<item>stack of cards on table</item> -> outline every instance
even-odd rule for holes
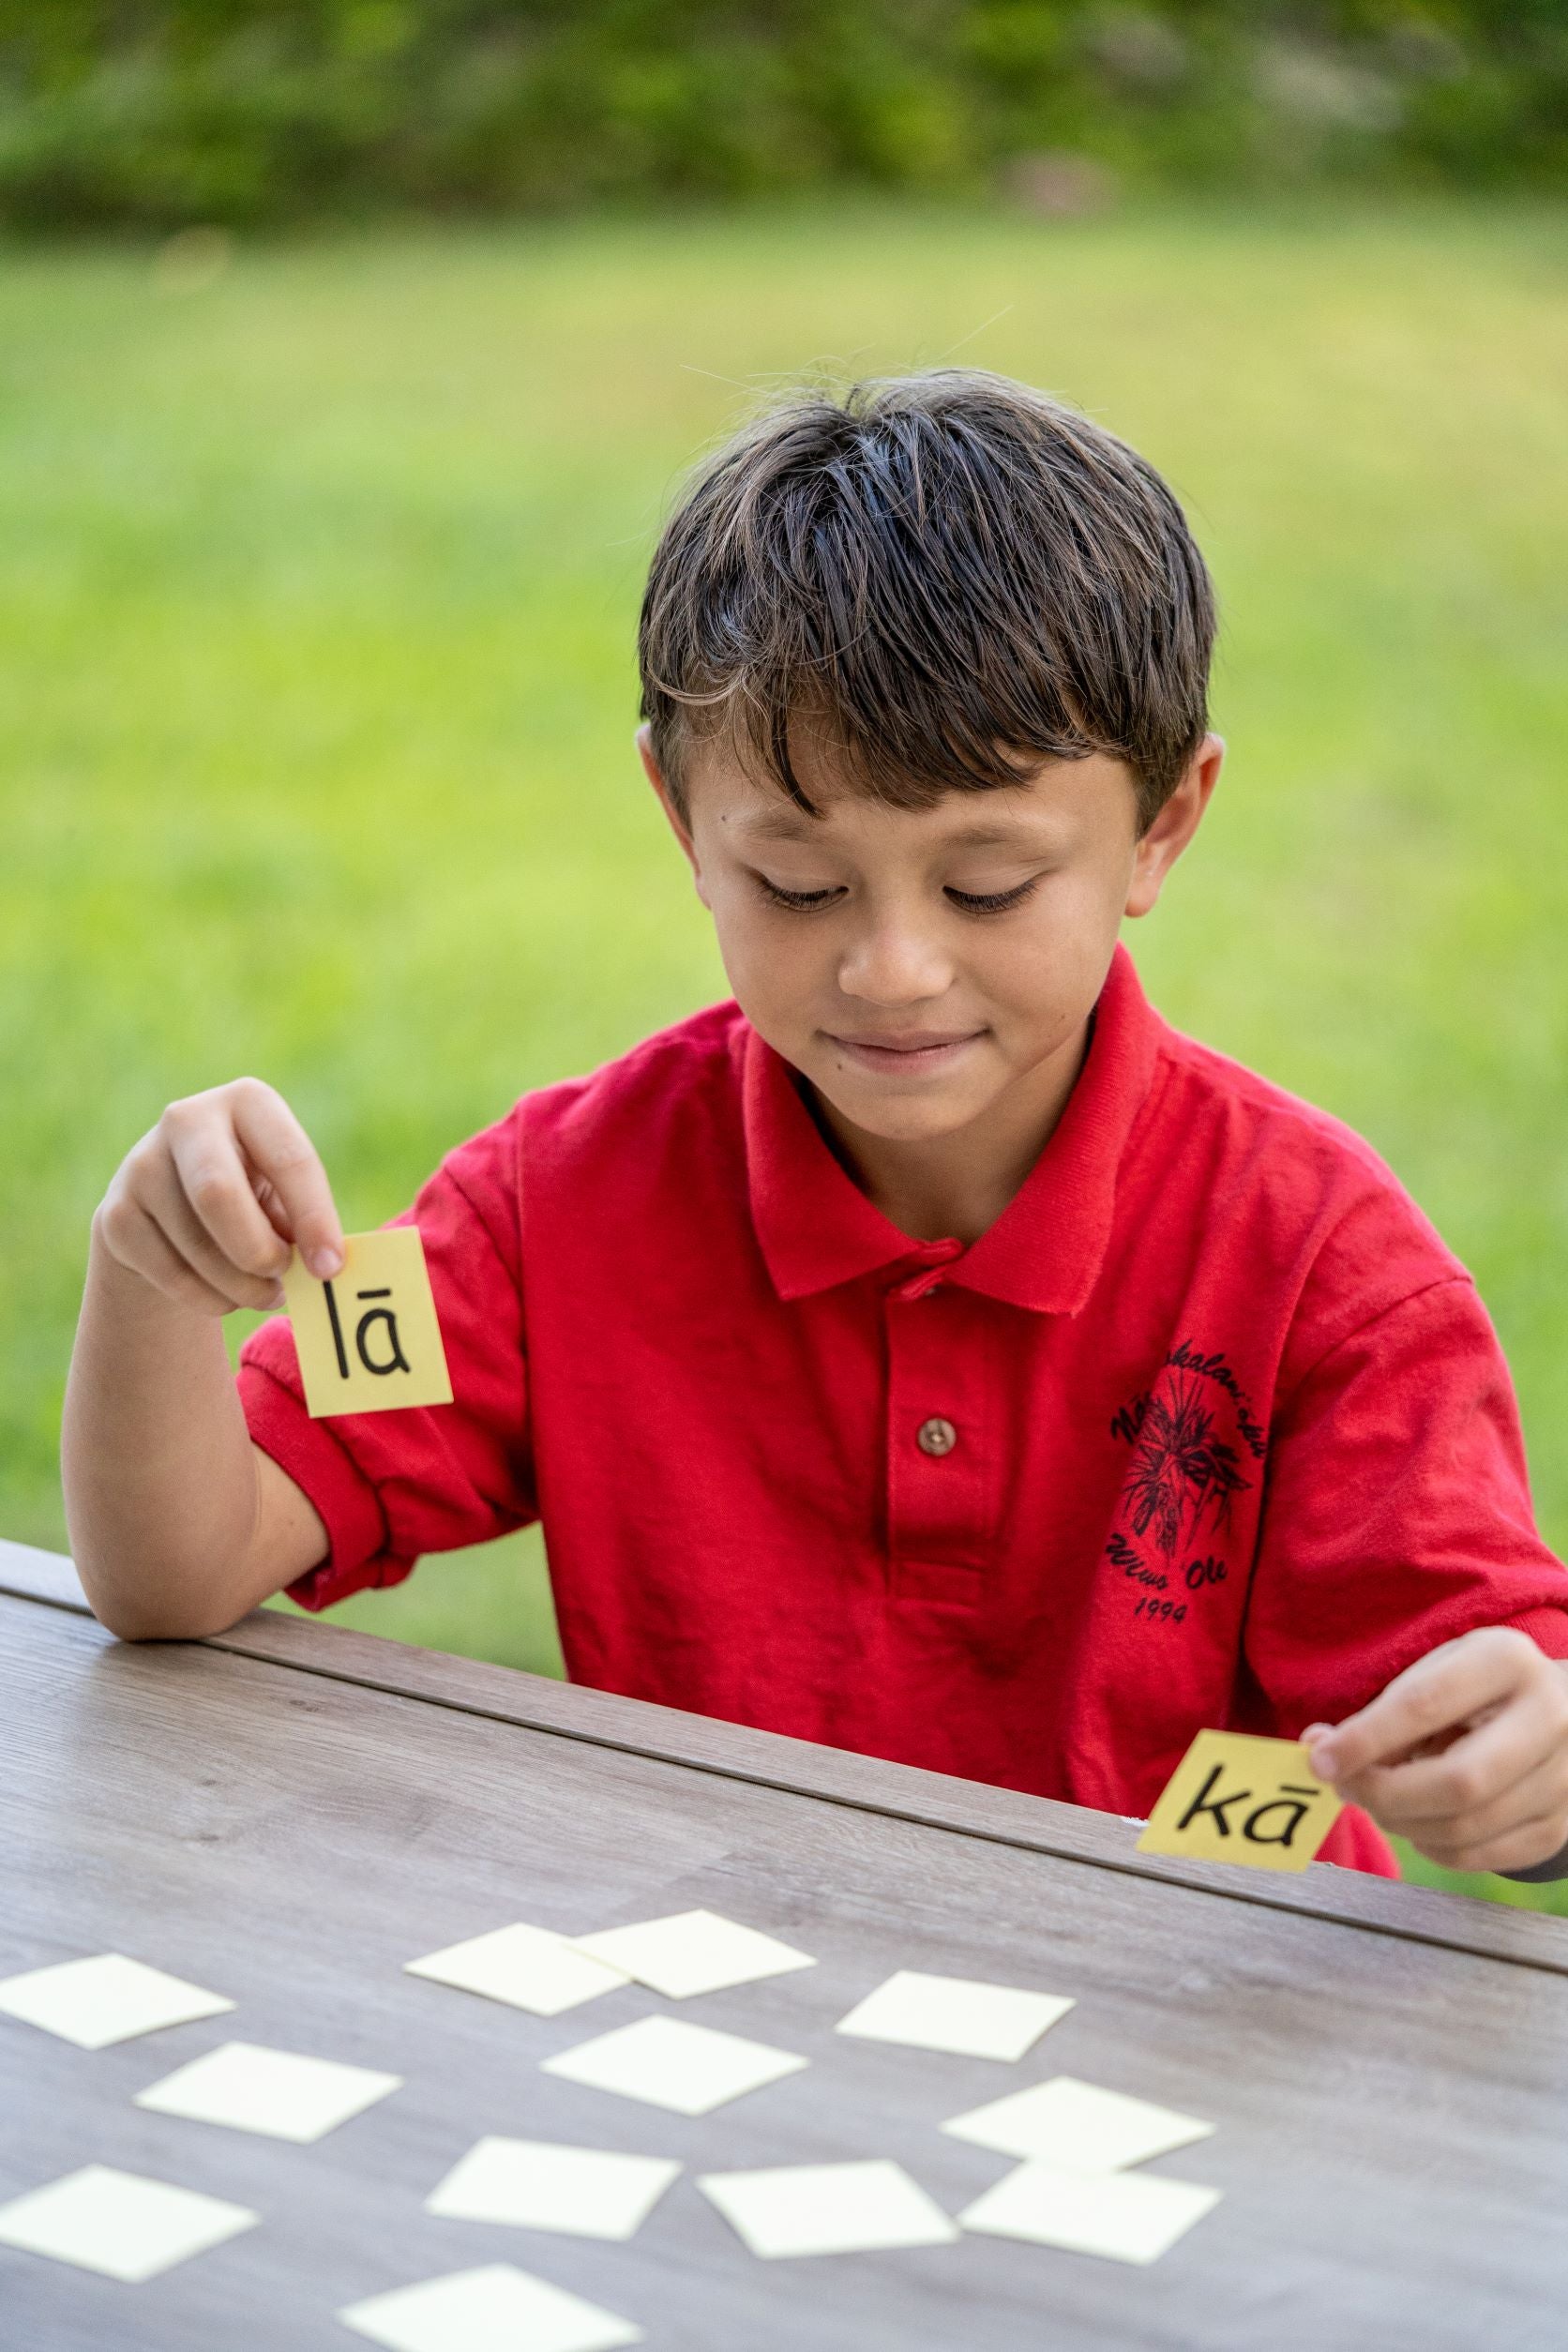
[[[1213,2124],[1063,2074],[952,2118],[942,2127],[954,2136],[1025,2160],[958,2216],[964,2227],[1142,2264],[1156,2259],[1219,2201],[1220,2191],[1165,2177],[1134,2173],[1124,2169],[1212,2135]]]
[[[1155,2260],[1219,2200],[1218,2190],[1129,2169],[1209,2136],[1214,2125],[1063,2073],[950,2118],[942,2130],[1018,2162],[954,2219],[890,2157],[702,2173],[694,2183],[751,2252],[763,2259],[944,2245],[967,2231],[1005,2236],[1138,2264]],[[634,1983],[675,2002],[813,1968],[812,1956],[749,1926],[697,1909],[572,1938],[524,1922],[500,1926],[406,1964],[406,1973],[550,2019]],[[0,2241],[139,2284],[256,2225],[260,2215],[188,2187],[92,2164],[0,2205]],[[675,2159],[493,2135],[479,2138],[431,2189],[424,2207],[433,2216],[611,2240],[629,2239],[651,2216],[683,2170]],[[364,2299],[338,2312],[345,2326],[395,2352],[461,2352],[502,2342],[520,2352],[603,2352],[641,2340],[637,2325],[505,2262],[452,2272]],[[202,2053],[135,2094],[136,2106],[308,2145],[400,2089],[400,2075],[233,2039]],[[806,2069],[805,2057],[676,2016],[652,2013],[589,2037],[542,2061],[542,2072],[589,2089],[698,2118]],[[842,2036],[1011,2065],[1075,2007],[1067,1996],[899,1969],[837,2021]],[[0,2011],[90,2050],[228,2013],[234,2001],[112,1952],[38,1968],[0,1983]]]

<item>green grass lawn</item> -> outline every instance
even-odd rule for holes
[[[1214,701],[1231,760],[1200,847],[1134,944],[1168,1015],[1353,1122],[1386,1154],[1477,1274],[1515,1366],[1545,1532],[1568,1544],[1568,247],[1561,206],[1246,213],[1159,210],[1080,222],[852,210],[390,237],[242,251],[214,284],[176,293],[137,250],[0,251],[0,1531],[60,1544],[56,1429],[89,1216],[121,1154],[172,1097],[252,1069],[284,1089],[321,1145],[351,1226],[392,1214],[445,1148],[533,1086],[608,1058],[724,988],[714,948],[632,757],[634,613],[651,538],[681,467],[758,393],[813,367],[863,371],[953,359],[1007,369],[1068,396],[1143,447],[1183,494],[1217,576],[1226,615]],[[540,1548],[532,1537],[439,1562],[339,1613],[377,1631],[537,1667],[557,1664]]]

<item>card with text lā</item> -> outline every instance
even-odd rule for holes
[[[1301,1871],[1316,1855],[1343,1805],[1335,1793],[1313,1775],[1300,1742],[1207,1729],[1199,1733],[1157,1800],[1137,1850],[1236,1862],[1274,1870]]]
[[[345,1262],[340,1274],[324,1281],[309,1275],[296,1253],[283,1279],[309,1413],[313,1418],[451,1402],[452,1392],[420,1235],[414,1226],[399,1226],[345,1237]]]

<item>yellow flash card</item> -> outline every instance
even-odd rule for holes
[[[340,1274],[322,1282],[309,1274],[296,1252],[282,1280],[310,1418],[451,1402],[452,1392],[420,1233],[405,1225],[345,1237],[345,1264]]]
[[[1273,1870],[1300,1871],[1315,1857],[1343,1805],[1333,1790],[1315,1778],[1300,1742],[1206,1729],[1198,1734],[1157,1801],[1137,1850],[1232,1862]]]

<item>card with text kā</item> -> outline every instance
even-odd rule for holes
[[[1232,1862],[1280,1871],[1301,1871],[1314,1859],[1343,1806],[1335,1793],[1313,1775],[1300,1742],[1207,1729],[1199,1733],[1158,1799],[1137,1850]]]
[[[413,1226],[398,1226],[345,1237],[345,1263],[339,1275],[324,1281],[309,1275],[296,1253],[283,1279],[309,1413],[313,1418],[451,1402],[452,1392],[420,1235]]]

